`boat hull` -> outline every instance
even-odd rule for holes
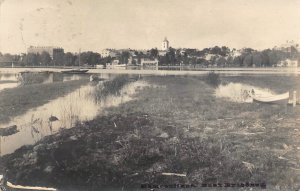
[[[275,104],[287,104],[289,100],[289,92],[286,93],[272,96],[265,97],[253,96],[252,97],[254,102],[266,103]]]
[[[89,71],[87,70],[69,70],[65,71],[62,71],[62,73],[69,74],[83,74]]]

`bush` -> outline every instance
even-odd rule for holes
[[[205,81],[210,85],[214,86],[215,87],[219,86],[221,83],[220,75],[213,72],[209,72],[207,76],[205,77]]]
[[[96,88],[94,92],[95,99],[98,101],[100,101],[106,98],[110,95],[112,95],[119,96],[122,88],[129,83],[137,80],[137,78],[131,78],[127,75],[122,75],[118,76],[112,80],[108,81],[105,81]]]

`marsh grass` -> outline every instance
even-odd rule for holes
[[[133,77],[135,78],[130,77],[127,75],[118,75],[120,76],[116,76],[114,79],[106,81],[101,81],[96,87],[93,92],[91,92],[92,95],[96,101],[97,102],[101,102],[101,101],[106,99],[109,96],[119,96],[123,87],[131,82],[133,82],[137,80],[139,78]]]
[[[25,85],[36,84],[43,83],[46,79],[48,75],[48,74],[32,72],[28,72],[30,73],[20,73],[18,79],[19,77],[19,80],[20,84],[24,86]]]
[[[220,85],[221,83],[220,75],[215,73],[216,72],[209,72],[205,77],[205,81],[210,85],[214,87],[216,87]]]
[[[198,183],[202,181],[207,182],[239,182],[250,181],[254,182],[267,181],[271,186],[280,185],[286,188],[290,188],[290,181],[289,176],[291,172],[288,165],[289,161],[278,158],[278,146],[284,152],[282,145],[292,145],[294,141],[287,137],[294,131],[295,125],[288,129],[283,129],[286,127],[284,121],[277,120],[284,118],[288,120],[292,119],[299,110],[296,110],[292,113],[286,112],[282,105],[273,105],[252,103],[236,103],[223,99],[214,97],[214,86],[209,85],[205,79],[201,78],[163,77],[150,77],[146,79],[150,83],[167,87],[158,89],[148,88],[139,93],[139,100],[132,101],[118,107],[110,110],[110,113],[117,112],[115,113],[137,112],[146,113],[154,119],[154,126],[165,132],[171,137],[175,136],[179,139],[179,143],[175,147],[163,146],[168,148],[170,157],[165,156],[166,164],[173,164],[167,167],[177,172],[188,172],[189,180]],[[294,156],[289,156],[293,161]],[[160,143],[163,145],[168,143]]]

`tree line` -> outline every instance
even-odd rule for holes
[[[300,54],[295,47],[291,47],[289,51],[285,50],[267,49],[260,51],[249,48],[245,48],[239,51],[238,50],[239,55],[234,55],[238,51],[236,49],[232,49],[232,50],[225,46],[221,47],[216,46],[212,48],[206,48],[202,50],[192,49],[185,49],[182,53],[180,49],[170,48],[166,54],[160,57],[157,49],[150,49],[150,57],[158,59],[160,65],[196,65],[204,67],[214,66],[221,67],[270,67],[275,66],[281,61],[288,59],[296,60],[300,61]]]
[[[160,52],[157,48],[153,48],[146,52],[138,51],[120,51],[116,57],[106,57],[102,58],[100,54],[96,52],[89,51],[78,54],[70,53],[72,52],[54,54],[52,58],[48,52],[43,52],[40,54],[35,54],[31,53],[18,55],[6,54],[0,54],[0,63],[2,66],[9,65],[13,62],[17,65],[24,66],[80,66],[86,65],[90,66],[94,66],[99,64],[106,65],[106,63],[110,63],[115,59],[119,60],[119,63],[126,64],[139,65],[142,58],[158,59],[160,65],[191,65],[205,67],[217,66],[218,67],[269,67],[276,66],[278,62],[287,59],[300,59],[300,54],[295,47],[291,47],[289,51],[284,50],[268,49],[260,51],[249,48],[245,48],[239,51],[232,49],[232,50],[225,46],[220,47],[216,46],[211,48],[206,48],[202,50],[194,49],[176,49],[171,47],[165,54],[160,54]],[[129,58],[133,58],[130,64],[129,62]]]
[[[44,51],[40,54],[30,53],[18,55],[6,54],[1,54],[0,52],[0,62],[4,65],[10,65],[13,61],[16,65],[25,66],[77,66],[82,65],[80,66],[87,65],[94,66],[98,64],[103,64],[105,61],[105,59],[101,59],[101,55],[98,53],[90,51],[84,52],[83,51],[80,55],[69,52],[65,53],[61,52],[53,55],[53,57],[51,57],[49,53]],[[79,63],[79,59],[80,57],[80,61]]]

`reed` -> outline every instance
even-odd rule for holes
[[[215,73],[216,72],[209,72],[205,78],[205,80],[208,84],[213,86],[216,87],[220,85],[221,83],[220,75]]]
[[[96,87],[92,93],[92,94],[94,98],[97,102],[101,101],[105,99],[109,96],[111,95],[115,96],[119,96],[122,88],[129,83],[137,80],[137,78],[131,78],[127,75],[120,75],[111,80],[107,81],[100,82]]]

